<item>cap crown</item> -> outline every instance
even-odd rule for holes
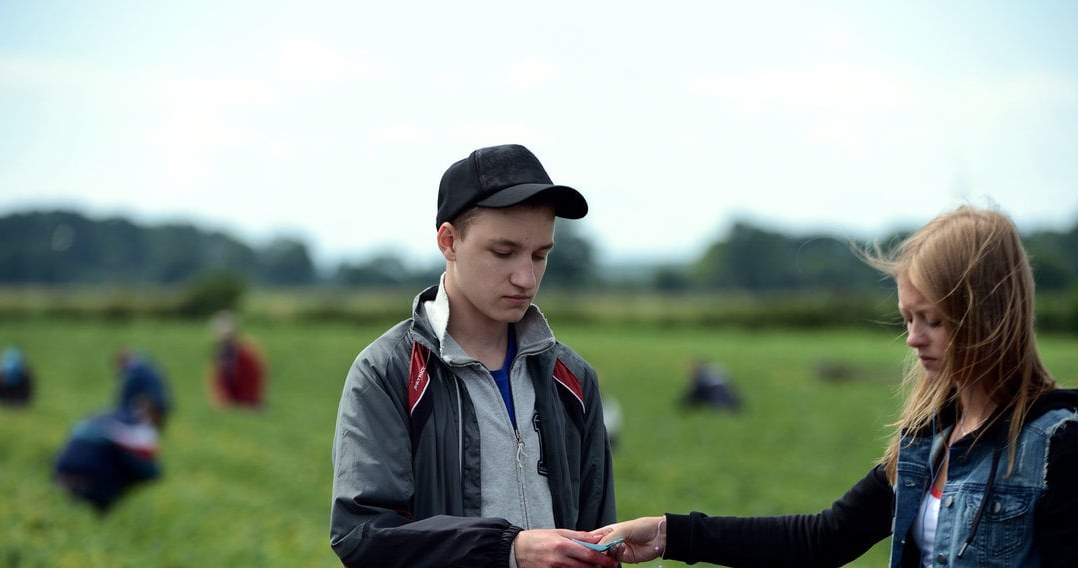
[[[455,218],[473,206],[506,207],[518,204],[542,192],[554,191],[553,199],[557,215],[568,218],[582,218],[587,212],[587,204],[582,195],[574,189],[554,184],[540,162],[530,150],[519,144],[510,144],[477,149],[466,158],[451,165],[443,175],[439,188],[436,227]]]

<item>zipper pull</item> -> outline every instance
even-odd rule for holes
[[[516,437],[517,445],[517,449],[516,458],[519,468],[523,469],[525,464],[524,460],[528,457],[524,450],[525,444],[518,430],[513,430]]]

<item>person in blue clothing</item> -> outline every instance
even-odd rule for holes
[[[116,359],[120,383],[117,404],[113,410],[98,413],[81,420],[73,428],[68,439],[56,458],[53,474],[55,482],[74,497],[85,501],[102,513],[109,511],[129,489],[160,476],[159,449],[159,434],[171,409],[169,394],[162,375],[145,357],[125,350]]]
[[[77,498],[85,500],[101,512],[106,512],[133,486],[154,479],[160,475],[158,432],[155,416],[156,411],[147,399],[141,398],[130,408],[121,408],[91,416],[78,422],[56,461],[54,475],[56,482]]]
[[[682,397],[681,402],[682,406],[691,408],[698,407],[707,407],[718,410],[728,410],[735,413],[742,409],[742,401],[737,389],[724,370],[714,363],[701,359],[693,361],[690,385]]]
[[[123,349],[116,354],[115,361],[118,384],[117,406],[121,408],[131,408],[139,397],[147,398],[159,414],[158,428],[164,428],[164,420],[172,409],[172,399],[170,390],[164,373],[144,354],[132,349]]]
[[[17,346],[9,346],[4,349],[0,363],[0,403],[15,406],[26,406],[32,401],[34,387],[34,374],[22,351]]]
[[[1074,567],[1078,561],[1078,391],[1059,388],[1037,353],[1034,330],[1034,279],[1015,224],[1002,212],[965,206],[938,216],[905,240],[893,254],[865,250],[865,260],[893,278],[912,356],[906,383],[909,395],[893,436],[879,464],[829,508],[817,514],[746,518],[667,514],[622,522],[599,529],[605,540],[626,539],[613,553],[623,562],[640,562],[662,557],[691,563],[704,562],[735,567],[778,566],[843,566],[891,534],[890,567]]]

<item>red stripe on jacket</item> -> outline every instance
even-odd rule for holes
[[[429,350],[417,342],[413,344],[409,369],[408,394],[409,401],[408,402],[409,414],[414,413],[416,407],[427,389],[429,382],[429,377],[426,366]]]
[[[558,358],[553,371],[553,378],[561,385],[571,392],[581,405],[582,410],[585,410],[584,397],[581,383],[572,371]]]

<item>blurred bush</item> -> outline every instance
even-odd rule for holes
[[[203,274],[190,282],[183,294],[175,309],[176,316],[192,318],[200,318],[209,316],[221,310],[237,310],[247,288],[245,280],[236,273],[228,271],[216,271]]]

